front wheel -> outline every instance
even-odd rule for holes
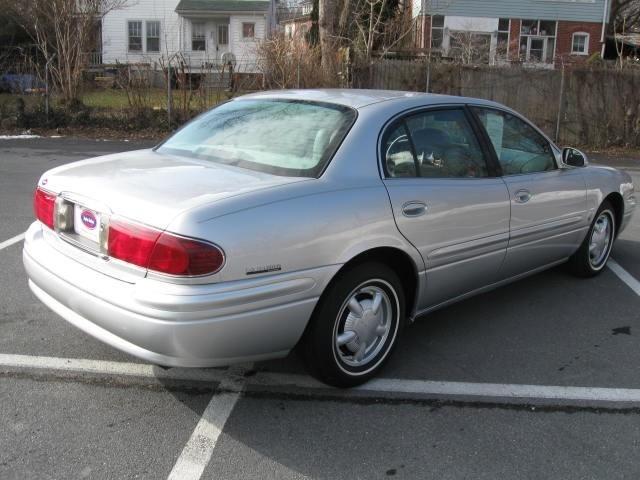
[[[615,238],[616,227],[614,210],[610,202],[605,201],[598,210],[588,233],[579,249],[569,260],[569,267],[574,274],[584,277],[591,277],[600,273],[604,268],[609,258]]]
[[[397,342],[404,322],[405,300],[402,285],[396,273],[384,264],[373,262],[355,266],[339,275],[329,286],[319,302],[301,346],[303,355],[310,371],[318,378],[328,384],[339,387],[351,387],[364,383],[378,372],[391,353]]]

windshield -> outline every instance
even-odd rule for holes
[[[348,107],[326,103],[265,99],[252,99],[228,102],[198,117],[163,143],[156,151],[186,156],[282,176],[318,177],[331,158],[355,120],[356,112]]]

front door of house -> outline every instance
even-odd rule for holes
[[[213,49],[212,56],[220,63],[223,59],[223,55],[229,51],[229,24],[214,24],[211,33],[211,42]]]

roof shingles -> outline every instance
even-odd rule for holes
[[[180,13],[185,12],[266,12],[269,8],[269,0],[181,0],[176,8],[176,12]]]

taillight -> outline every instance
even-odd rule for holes
[[[41,189],[42,188],[37,188],[34,194],[34,210],[36,218],[46,226],[52,229],[54,228],[54,211],[56,196]]]
[[[142,267],[147,268],[150,256],[156,241],[160,235],[161,231],[142,226],[123,222],[116,220],[112,220],[109,225],[108,238],[108,256]]]
[[[214,245],[197,240],[185,238],[144,226],[132,224],[118,220],[112,220],[109,225],[108,244],[108,255],[126,262],[161,273],[178,276],[197,276],[215,273],[221,269],[224,263],[224,254],[221,249]]]

